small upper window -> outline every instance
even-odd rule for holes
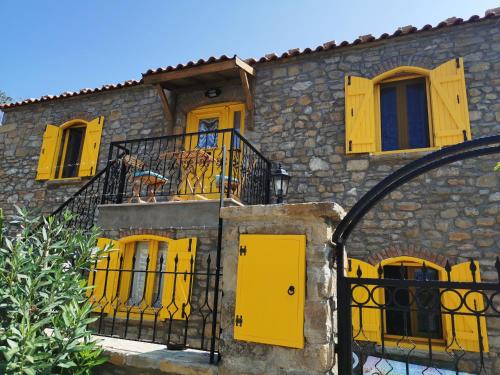
[[[425,148],[430,147],[429,136],[429,127],[427,101],[426,82],[424,78],[407,80],[401,80],[380,84],[380,91],[381,133],[381,141],[382,151],[386,151],[406,149]]]
[[[91,176],[96,173],[104,117],[98,117],[91,121],[75,119],[58,126],[48,124],[45,130],[38,165],[36,180],[45,180]]]

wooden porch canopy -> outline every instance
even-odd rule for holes
[[[166,89],[173,92],[194,86],[200,86],[208,88],[213,87],[222,82],[233,79],[240,79],[245,97],[245,103],[248,110],[253,109],[253,104],[252,91],[250,85],[251,78],[256,74],[254,68],[236,56],[229,59],[210,61],[204,62],[200,64],[182,66],[177,68],[167,68],[157,71],[150,71],[142,75],[145,84],[151,84],[156,86],[162,102],[165,116],[171,122],[173,118],[173,111],[164,90]]]

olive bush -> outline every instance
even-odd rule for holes
[[[91,317],[91,307],[86,298],[87,287],[85,274],[99,252],[95,246],[97,235],[96,231],[89,234],[67,227],[71,216],[67,213],[62,220],[34,218],[19,209],[19,217],[15,222],[16,233],[8,236],[4,224],[4,220],[0,211],[0,374],[90,374],[92,368],[106,361],[101,349],[92,338],[91,334],[86,325],[96,319]]]

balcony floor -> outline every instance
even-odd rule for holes
[[[154,229],[211,227],[216,228],[218,224],[220,200],[192,200],[151,203],[135,203],[113,204],[99,205],[98,212],[97,226],[105,231],[123,229]],[[224,206],[241,206],[241,203],[231,198],[224,200]]]

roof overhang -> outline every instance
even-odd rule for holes
[[[155,71],[150,71],[142,75],[144,84],[150,84],[155,86],[161,101],[165,117],[167,121],[172,122],[174,118],[174,109],[164,90],[170,90],[175,97],[175,92],[181,89],[193,87],[209,87],[218,85],[222,82],[226,82],[232,80],[240,80],[245,97],[245,103],[247,110],[251,111],[253,108],[253,101],[251,85],[251,79],[255,74],[255,69],[247,63],[236,56],[232,58],[224,58],[212,61],[204,61],[191,65],[185,65],[175,68],[170,67],[163,70]]]
[[[209,86],[214,83],[235,79],[241,79],[241,71],[246,75],[255,76],[255,69],[251,66],[236,56],[225,61],[205,62],[204,64],[193,66],[184,66],[179,69],[175,69],[168,71],[155,72],[143,74],[143,79],[145,84],[161,85],[162,88],[173,90],[194,86]]]

